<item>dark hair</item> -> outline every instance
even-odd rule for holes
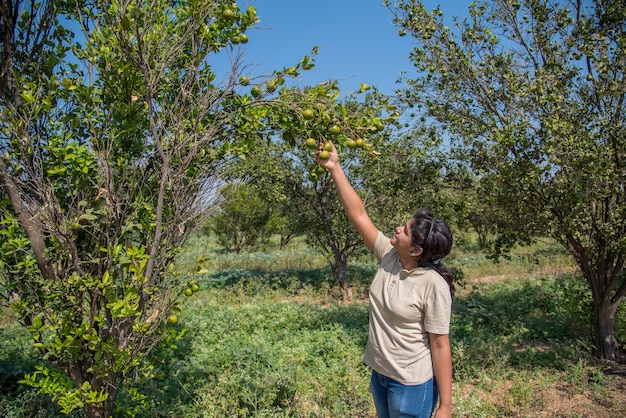
[[[419,209],[414,214],[412,218],[411,234],[414,245],[423,249],[420,259],[419,265],[422,267],[430,267],[435,269],[446,281],[450,288],[451,295],[454,295],[455,289],[453,282],[452,272],[440,260],[449,254],[451,250],[453,242],[453,237],[450,229],[444,220],[434,218],[428,209]]]

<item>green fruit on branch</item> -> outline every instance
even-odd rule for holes
[[[229,8],[225,8],[222,13],[222,17],[227,20],[234,20],[235,16],[235,12],[231,9]]]
[[[303,112],[303,117],[305,120],[309,120],[313,119],[314,115],[314,113],[312,109],[305,109]]]
[[[380,119],[376,118],[374,118],[372,122],[373,122],[373,125],[376,130],[377,131],[381,131],[384,129],[384,125]]]
[[[271,93],[275,91],[277,87],[277,82],[274,80],[269,80],[266,84],[266,90]]]
[[[324,150],[319,153],[319,159],[322,160],[328,160],[330,157],[330,152]]]
[[[331,152],[333,148],[333,146],[331,142],[325,142],[323,146],[323,150],[326,151]]]
[[[307,147],[310,149],[317,149],[318,144],[316,140],[313,138],[307,138],[305,142]]]

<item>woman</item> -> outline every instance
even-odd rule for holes
[[[318,153],[317,163],[329,171],[334,182],[342,205],[347,215],[381,265],[369,289],[370,305],[370,318],[369,333],[363,361],[372,368],[371,388],[378,418],[415,417],[431,417],[439,400],[436,418],[451,417],[452,377],[451,349],[448,336],[453,289],[450,271],[439,260],[450,253],[452,242],[452,234],[444,221],[432,217],[428,211],[420,210],[404,225],[397,227],[392,237],[388,238],[374,226],[367,213],[363,203],[349,182],[339,163],[338,154],[334,146],[328,160],[321,160]]]

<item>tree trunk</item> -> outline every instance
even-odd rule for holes
[[[571,245],[570,250],[574,256],[590,288],[593,302],[593,340],[596,358],[606,360],[613,360],[617,358],[618,343],[614,333],[615,316],[626,292],[626,280],[623,276],[623,269],[624,265],[622,256],[607,255],[603,247],[590,257],[588,249],[570,236],[569,241]]]
[[[332,273],[339,286],[340,290],[341,299],[343,303],[349,303],[353,301],[353,294],[352,289],[349,283],[347,272],[347,256],[341,253],[335,253],[335,260],[331,266]]]
[[[594,341],[596,352],[596,357],[607,360],[615,360],[617,349],[617,342],[614,331],[614,316],[611,312],[610,306],[610,302],[603,299],[600,303],[594,303]]]
[[[76,365],[68,367],[64,370],[77,387],[81,387],[85,382],[89,382],[92,390],[99,393],[104,389],[107,393],[108,397],[103,403],[91,403],[85,402],[83,409],[85,418],[109,418],[113,416],[114,404],[114,400],[120,387],[122,382],[117,379],[117,373],[111,373],[101,377],[94,377],[91,373],[85,372],[88,365],[94,363],[87,357],[82,362],[78,361]]]
[[[84,408],[84,410],[85,418],[110,418],[107,415],[104,407],[99,407],[95,405],[91,404],[86,404]]]
[[[352,302],[353,300],[353,292],[352,287],[348,284],[346,283],[345,285],[341,285],[341,290],[340,288],[341,294],[341,298],[344,303],[348,304]]]

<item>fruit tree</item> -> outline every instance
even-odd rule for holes
[[[198,217],[210,205],[219,167],[233,155],[249,151],[266,127],[256,114],[281,99],[278,91],[286,78],[313,67],[313,59],[307,56],[299,63],[266,77],[243,73],[246,68],[236,46],[247,41],[246,31],[258,21],[254,6],[242,9],[232,1],[185,0],[174,2],[164,0],[99,2],[88,0],[75,2],[6,0],[0,5],[1,57],[0,70],[0,296],[29,331],[47,364],[24,377],[27,383],[50,395],[67,412],[83,408],[86,417],[111,416],[115,411],[115,397],[154,346],[183,330],[176,303],[179,296],[190,293],[182,278],[171,273],[172,263]],[[209,60],[222,50],[232,50],[233,60],[227,74],[216,74]]]
[[[580,1],[494,0],[471,3],[468,19],[456,20],[453,28],[447,27],[439,9],[428,12],[420,1],[386,2],[395,13],[397,24],[417,40],[412,56],[419,75],[407,80],[407,87],[401,94],[404,100],[445,127],[455,147],[457,157],[466,163],[487,195],[483,197],[498,206],[499,222],[504,222],[501,236],[503,245],[540,234],[552,236],[572,254],[591,291],[594,310],[593,332],[597,357],[614,360],[618,346],[614,331],[615,315],[626,294],[626,222],[626,128],[626,91],[624,84],[626,69],[626,5],[621,1],[610,0]]]

